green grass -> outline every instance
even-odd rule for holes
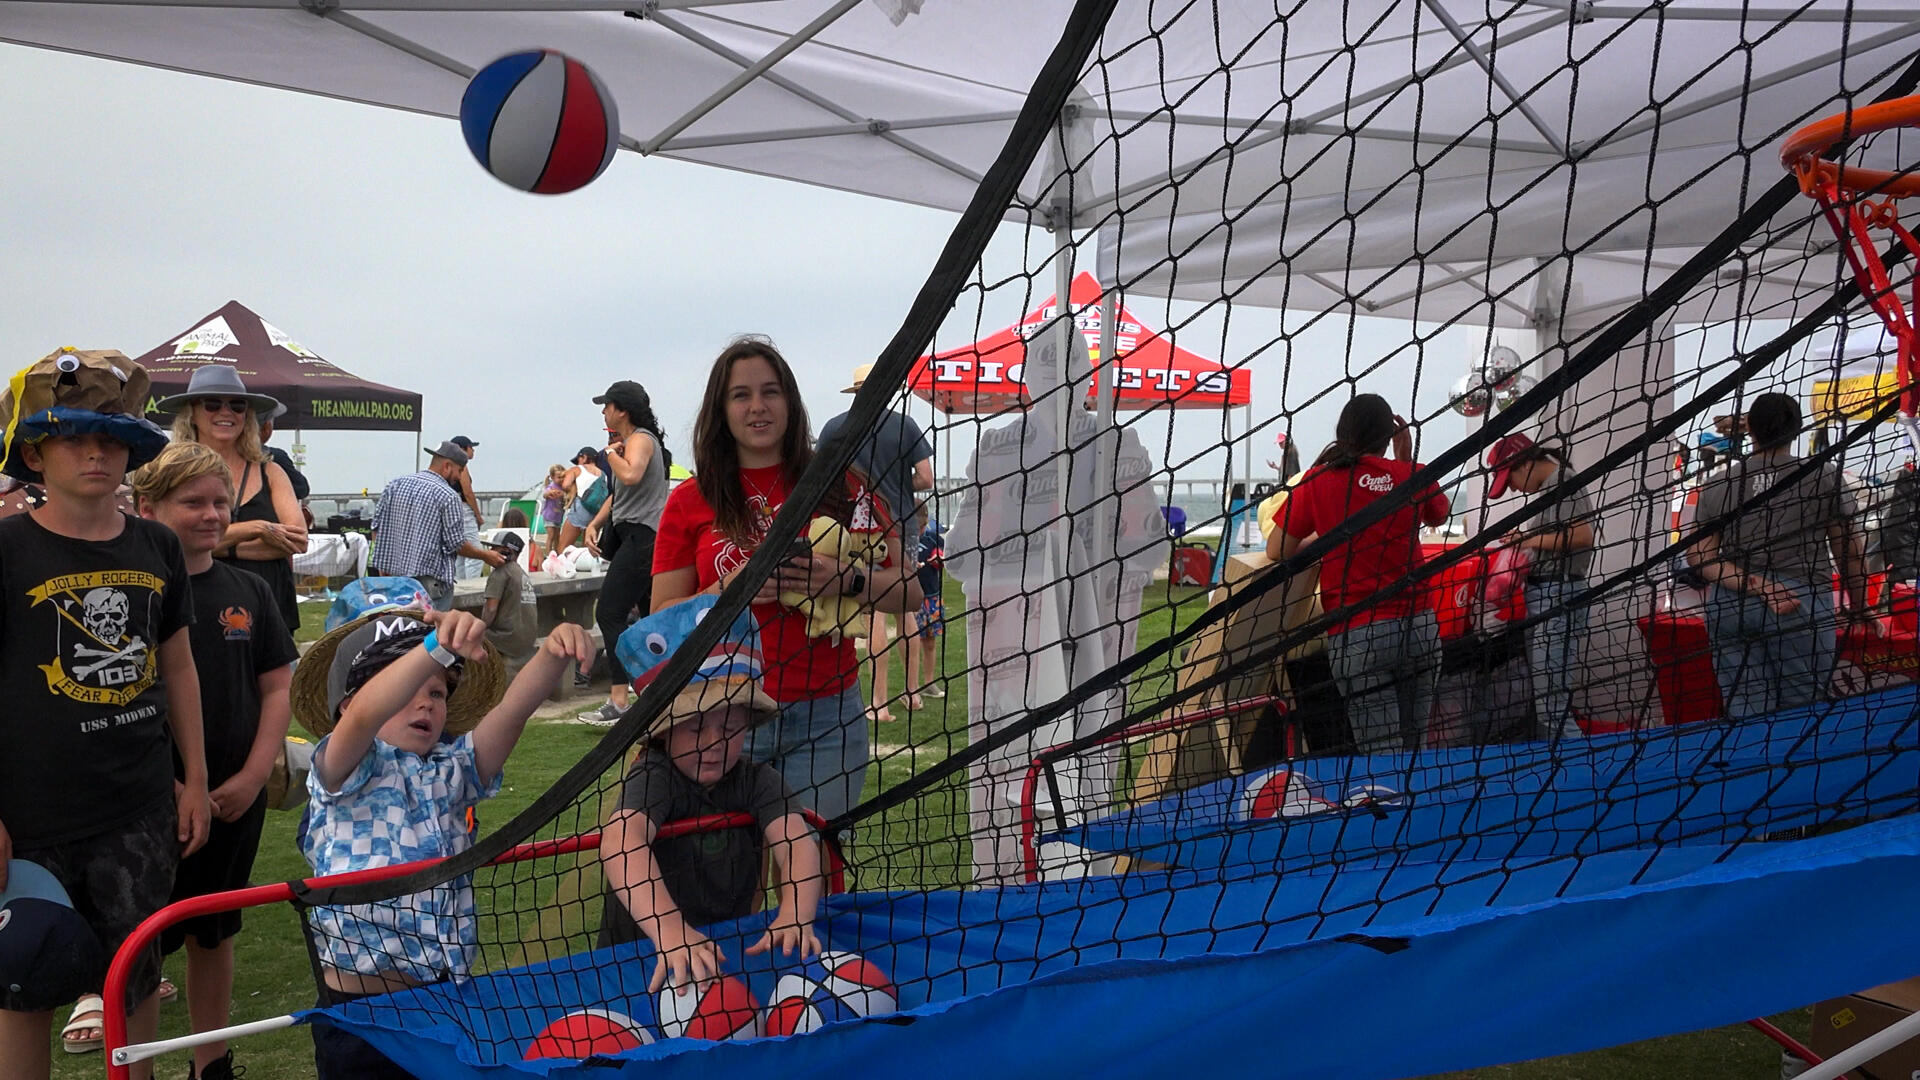
[[[481,966],[492,969],[542,960],[588,946],[599,919],[600,872],[591,855],[481,872],[478,895],[494,914],[483,914]],[[1569,1056],[1454,1074],[1448,1080],[1653,1080],[1705,1077],[1768,1080],[1778,1075],[1778,1054],[1771,1043],[1742,1025]],[[965,770],[918,798],[863,824],[852,846],[854,888],[963,887],[967,880]],[[966,742],[966,653],[963,634],[964,599],[950,578],[945,597],[949,628],[940,653],[949,697],[927,701],[917,712],[906,709],[902,647],[888,650],[892,720],[873,729],[876,767],[869,770],[866,793],[870,796],[942,760]],[[306,952],[290,907],[253,908],[237,944],[234,1022],[270,1017],[312,1006],[314,989]],[[537,722],[529,727],[509,765],[508,782],[499,796],[482,805],[483,829],[493,829],[516,815],[593,746],[602,733],[583,726]],[[305,1080],[312,1076],[310,1039],[304,1027],[241,1040],[235,1059],[247,1066],[249,1080]],[[311,874],[292,841],[298,814],[270,812],[253,876],[256,881],[289,880]],[[1160,639],[1204,611],[1203,590],[1152,585],[1139,629],[1141,644]],[[565,835],[597,828],[598,798],[591,793],[540,834]],[[100,1077],[105,1069],[100,1054],[67,1055],[55,1050],[54,1076],[60,1080]],[[1172,688],[1173,661],[1152,666],[1134,681],[1136,703]],[[187,1033],[186,1008],[182,1000],[162,1010],[161,1036]],[[300,641],[317,638],[326,606],[303,604]],[[1772,1019],[1789,1033],[1805,1038],[1811,1017],[1805,1008]],[[155,1075],[171,1080],[187,1075],[184,1053],[161,1058]],[[177,954],[167,962],[168,976],[184,986],[183,958]],[[610,792],[615,777],[608,776],[597,791]]]

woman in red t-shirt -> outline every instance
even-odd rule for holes
[[[854,597],[864,606],[900,614],[919,608],[919,586],[882,505],[854,471],[843,488],[831,489],[816,512],[839,521],[853,533],[885,534],[886,559],[867,574],[821,555],[789,558],[758,590],[752,608],[760,625],[767,691],[782,708],[778,719],[754,729],[746,753],[779,769],[801,804],[831,820],[859,801],[868,759],[866,718],[852,639],[808,638],[804,615],[779,603],[779,593]],[[814,458],[810,426],[791,368],[770,341],[745,337],[727,346],[713,365],[694,432],[694,478],[672,490],[661,516],[654,549],[652,608],[654,612],[697,593],[722,591],[747,563],[785,499]]]
[[[1444,524],[1450,511],[1447,499],[1429,484],[1414,499],[1322,556],[1320,578],[1321,603],[1328,612],[1361,604],[1329,628],[1329,657],[1359,753],[1377,753],[1416,748],[1428,724],[1441,659],[1436,615],[1418,608],[1418,588],[1406,587],[1393,595],[1374,599],[1380,590],[1403,582],[1421,560],[1419,526]],[[1276,515],[1266,554],[1276,562],[1291,557],[1309,537],[1323,534],[1407,482],[1421,466],[1413,461],[1409,427],[1379,395],[1361,394],[1350,401],[1339,418],[1335,438],[1292,491]],[[1391,443],[1394,458],[1382,457]]]

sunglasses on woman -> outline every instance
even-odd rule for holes
[[[198,403],[209,412],[219,412],[223,410],[243,415],[250,411],[251,403],[245,399],[228,399],[200,398]]]

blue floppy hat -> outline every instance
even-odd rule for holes
[[[661,714],[648,725],[647,736],[658,735],[677,721],[694,717],[710,709],[736,704],[750,708],[758,724],[778,713],[778,706],[763,689],[764,664],[757,626],[751,615],[743,612],[710,651],[688,682]],[[666,663],[717,604],[718,597],[704,594],[656,611],[628,627],[620,636],[615,650],[625,670],[636,673],[630,685],[639,692],[658,678]]]

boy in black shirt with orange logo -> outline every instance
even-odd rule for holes
[[[197,678],[186,630],[192,618],[190,587],[179,542],[167,528],[120,513],[115,495],[129,467],[146,463],[167,444],[163,432],[140,417],[149,393],[146,372],[118,351],[80,352],[68,349],[50,355],[12,378],[0,400],[0,470],[46,487],[45,505],[0,522],[0,693],[9,705],[0,711],[0,878],[9,857],[38,863],[58,879],[110,957],[139,923],[168,902],[177,859],[205,843],[210,815]],[[63,1002],[45,1000],[31,987],[0,986],[0,1061],[9,1077],[46,1078],[50,1072],[50,1010]],[[156,1027],[160,956],[157,946],[141,957],[126,988],[130,1038],[150,1040]],[[174,750],[184,764],[184,779],[175,784]],[[151,1066],[141,1063],[134,1075],[149,1078]]]
[[[218,453],[201,443],[174,443],[130,478],[143,517],[165,525],[179,537],[192,584],[194,622],[189,634],[201,692],[205,748],[214,819],[206,846],[180,863],[172,892],[173,901],[247,887],[267,808],[262,792],[289,727],[289,690],[296,649],[265,579],[212,558],[232,519],[232,475]],[[197,917],[167,928],[161,939],[164,953],[187,947],[187,1001],[194,1031],[214,1030],[228,1025],[234,967],[233,940],[242,925],[239,911]],[[225,1042],[195,1046],[190,1079],[229,1080],[236,1074]]]

